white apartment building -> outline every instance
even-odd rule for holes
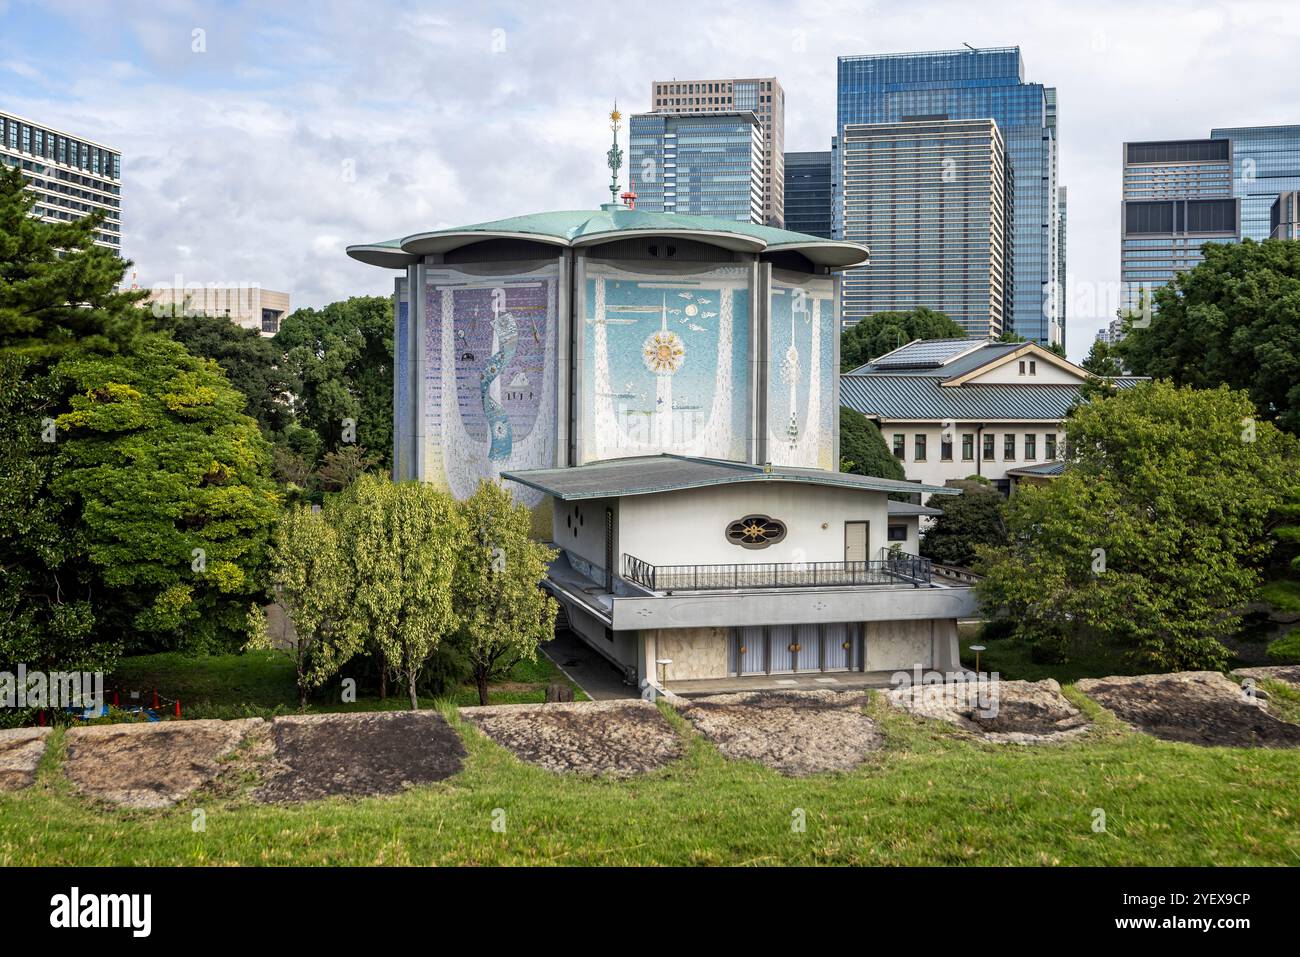
[[[31,214],[47,222],[67,222],[79,220],[97,211],[104,213],[104,221],[95,238],[97,244],[121,253],[122,235],[121,206],[121,153],[109,146],[9,113],[0,111],[0,163],[21,169],[37,201]]]

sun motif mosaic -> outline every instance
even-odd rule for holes
[[[675,332],[660,330],[648,337],[643,346],[643,356],[646,367],[656,375],[670,375],[675,373],[684,365],[685,349],[682,340]]]

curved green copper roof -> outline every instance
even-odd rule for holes
[[[868,263],[870,251],[862,244],[833,240],[745,222],[710,217],[644,211],[609,205],[601,209],[545,212],[472,225],[418,233],[403,238],[347,247],[348,256],[364,263],[391,268],[405,268],[425,255],[449,252],[466,245],[490,239],[522,239],[564,247],[577,248],[637,236],[665,236],[693,239],[736,251],[758,253],[788,251],[799,252],[815,264],[839,269]]]

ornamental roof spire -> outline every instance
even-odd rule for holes
[[[607,154],[607,164],[611,171],[610,191],[612,204],[617,204],[619,199],[619,188],[618,173],[623,164],[623,151],[619,148],[618,135],[621,124],[622,115],[617,108],[617,101],[615,100],[613,109],[609,115],[610,124],[612,133],[612,144]]]

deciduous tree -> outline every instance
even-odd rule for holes
[[[1221,640],[1239,627],[1239,609],[1254,595],[1258,581],[1257,566],[1272,547],[1267,528],[1268,518],[1300,492],[1297,441],[1260,419],[1246,393],[1227,389],[1195,390],[1158,382],[1095,397],[1074,410],[1065,425],[1073,460],[1063,476],[1044,488],[1024,488],[1011,499],[1007,518],[1012,540],[1005,548],[981,551],[983,580],[978,587],[987,612],[1009,615],[1021,637],[1040,642],[1095,641],[1126,648],[1141,665],[1170,670],[1224,667],[1229,655]]]
[[[360,629],[347,626],[353,591],[348,565],[337,532],[325,513],[304,505],[287,510],[275,530],[269,559],[276,597],[292,626],[292,635],[285,635],[280,645],[294,661],[301,708],[305,708],[310,692],[332,677],[363,645]]]
[[[515,503],[499,484],[482,481],[473,496],[459,504],[468,532],[460,549],[455,582],[455,604],[462,618],[457,639],[472,666],[482,706],[488,703],[488,683],[493,676],[508,670],[521,660],[535,661],[539,644],[552,638],[557,603],[539,587],[556,552],[528,537],[531,521],[528,509]]]
[[[457,554],[464,531],[464,521],[450,496],[420,482],[395,484],[383,477],[366,474],[350,485],[340,496],[335,514],[353,586],[348,626],[367,638],[381,655],[384,665],[399,677],[408,693],[412,709],[419,708],[416,687],[419,672],[440,642],[456,631],[459,622],[451,597]]]

